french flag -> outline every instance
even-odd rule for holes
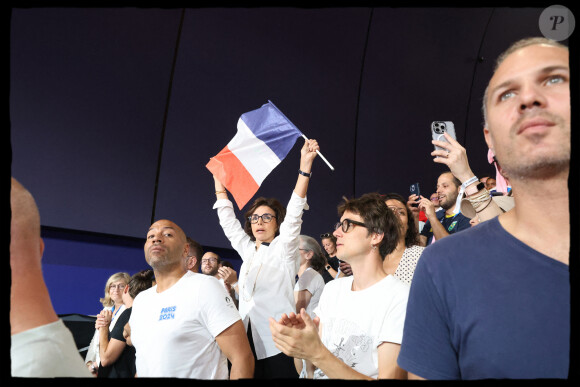
[[[227,189],[231,193],[240,209],[254,196],[263,181],[269,174],[286,156],[302,133],[272,102],[268,102],[258,109],[242,114],[237,123],[237,133],[227,145],[216,156],[212,157],[206,167]]]

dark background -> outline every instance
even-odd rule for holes
[[[125,8],[12,8],[10,20],[10,138],[12,154],[11,174],[33,193],[39,207],[46,246],[43,268],[56,313],[98,314],[105,283],[111,273],[147,269],[142,250],[145,234],[152,220],[171,219],[208,250],[215,250],[239,268],[241,262],[223,234],[212,206],[215,200],[213,178],[204,165],[234,137],[239,116],[272,100],[307,137],[318,139],[322,153],[336,169],[333,173],[319,158],[314,163],[302,233],[317,238],[337,221],[336,208],[342,196],[353,197],[370,191],[397,192],[407,197],[411,183],[419,182],[424,197],[434,192],[437,176],[446,169],[432,161],[430,125],[433,120],[453,120],[459,142],[466,147],[472,169],[479,176],[496,172],[487,162],[487,150],[482,131],[481,100],[497,55],[519,38],[541,35],[537,22],[543,8],[379,8],[361,7],[331,8]],[[286,158],[265,180],[256,196],[274,196],[286,204],[296,181],[301,138]]]

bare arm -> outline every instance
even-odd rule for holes
[[[233,324],[222,332],[216,337],[216,341],[219,347],[229,360],[232,365],[230,373],[230,379],[249,378],[253,378],[254,368],[254,359],[242,321],[238,320]]]
[[[300,170],[306,173],[311,173],[312,164],[314,159],[317,155],[316,150],[320,150],[317,141],[313,139],[311,139],[307,141],[306,140],[301,150]],[[306,195],[310,178],[309,178],[300,174],[299,173],[296,185],[294,191],[298,196],[302,198],[306,197]]]
[[[306,289],[303,290],[297,291],[294,292],[296,308],[296,313],[300,313],[300,311],[302,308],[306,309],[313,295]]]
[[[428,219],[432,229],[434,237],[438,240],[445,237],[450,235],[445,228],[437,218],[433,203],[427,198],[421,196],[421,199],[419,203],[419,209],[423,210]]]
[[[447,165],[454,176],[461,181],[462,185],[475,175],[470,168],[465,148],[450,136],[446,132],[444,135],[448,142],[433,140],[432,143],[446,150],[435,150],[430,154],[435,157],[434,162]],[[482,211],[477,214],[481,222],[499,215],[503,212],[498,205],[492,199],[492,201],[481,206]],[[476,195],[482,191],[475,191],[479,181],[475,181],[466,187],[466,193],[467,197]]]
[[[415,374],[409,372],[408,375],[408,379],[411,380],[426,380],[426,379],[419,376]]]
[[[125,342],[115,339],[109,340],[109,326],[111,321],[112,313],[110,310],[103,310],[99,316],[98,320],[103,322],[99,328],[99,351],[100,361],[103,366],[107,366],[112,364],[117,361],[126,346]]]

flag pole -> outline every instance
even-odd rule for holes
[[[303,138],[307,141],[309,140],[290,120],[276,107],[272,101],[268,100],[268,101],[284,118],[297,130],[301,133]],[[316,151],[316,152],[323,160],[328,166],[332,171],[336,170],[334,168],[322,154],[317,150]]]
[[[333,172],[334,170],[334,168],[321,153],[317,150],[316,151],[316,152],[323,160],[328,166]],[[308,140],[308,139],[303,133],[302,136],[307,142]]]

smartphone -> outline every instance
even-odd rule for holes
[[[418,196],[420,196],[419,184],[418,182],[413,184],[410,187],[410,194],[414,194]],[[413,203],[412,205],[413,207],[417,207],[418,205],[418,203]]]
[[[431,125],[432,139],[435,140],[443,141],[447,142],[443,134],[446,132],[454,139],[456,140],[456,135],[454,126],[453,122],[449,121],[434,121]],[[445,149],[435,145],[435,150],[445,150]]]

